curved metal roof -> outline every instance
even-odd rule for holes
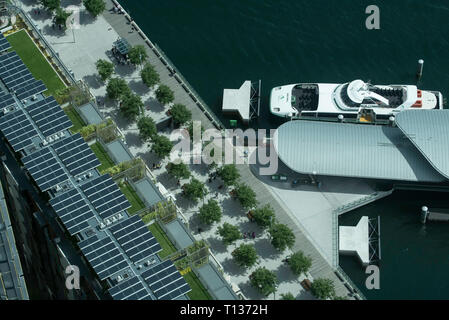
[[[396,116],[396,124],[437,171],[445,177],[449,179],[449,110],[408,110],[400,113]]]
[[[377,179],[423,182],[441,182],[445,180],[426,160],[398,128],[356,124],[347,124],[313,121],[298,120],[287,122],[279,127],[274,137],[274,146],[279,157],[285,164],[293,170],[301,173],[322,175]]]

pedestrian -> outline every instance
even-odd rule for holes
[[[252,232],[252,238],[255,239],[255,232]]]
[[[156,165],[154,162],[152,165],[152,169],[155,169]]]
[[[245,231],[243,234],[243,238],[246,239],[247,233]]]
[[[180,181],[178,178],[177,185],[180,186],[180,184],[181,186]]]

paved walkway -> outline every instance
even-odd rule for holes
[[[131,27],[123,15],[114,14],[107,11],[95,20],[90,19],[87,13],[81,11],[81,29],[69,31],[64,35],[54,31],[50,26],[50,19],[42,15],[35,17],[32,11],[33,2],[23,0],[24,8],[43,31],[47,39],[53,46],[67,66],[74,71],[76,78],[85,80],[90,86],[94,95],[101,98],[105,96],[105,86],[96,76],[95,63],[99,58],[108,59],[108,50],[112,49],[112,44],[119,36],[126,38],[131,45],[144,44],[143,40],[135,31],[131,33]],[[292,292],[296,297],[306,299],[312,298],[309,293],[305,293],[298,280],[281,261],[289,252],[277,253],[269,242],[268,235],[247,220],[239,204],[230,198],[222,189],[218,191],[218,180],[207,186],[210,192],[206,199],[211,198],[218,199],[224,210],[223,222],[229,222],[240,227],[242,231],[254,231],[257,236],[254,240],[241,240],[237,243],[247,242],[254,244],[260,257],[260,264],[275,272],[281,281],[276,295],[277,299],[281,293]],[[293,250],[302,250],[314,259],[310,278],[324,277],[335,280],[337,295],[347,296],[347,290],[334,274],[333,269],[329,263],[306,236],[291,210],[266,186],[254,176],[248,165],[238,165],[243,181],[252,186],[261,204],[270,203],[275,210],[278,221],[290,225],[296,236],[296,243]],[[233,283],[237,284],[248,299],[259,299],[263,298],[249,285],[248,275],[255,267],[245,271],[235,265],[230,256],[234,245],[225,249],[215,234],[217,224],[199,234],[194,234],[195,237],[208,239],[215,254]],[[141,143],[135,123],[131,124],[121,117],[116,104],[104,98],[105,104],[100,106],[104,115],[112,117],[124,133],[126,141],[133,155],[142,157],[151,169],[152,163],[160,161],[149,150],[148,145]],[[169,73],[166,67],[148,47],[149,60],[160,74],[161,82],[169,86],[175,93],[175,103],[182,103],[192,111],[193,119],[202,121],[203,126],[207,128],[212,127],[211,123],[187,93]],[[156,120],[164,116],[168,106],[161,106],[154,98],[154,90],[147,89],[141,82],[136,69],[128,66],[117,66],[116,71],[119,76],[127,80],[132,90],[142,96],[147,108],[146,113]],[[167,189],[175,194],[179,205],[190,220],[192,231],[197,223],[196,214],[199,205],[192,204],[180,195],[180,189],[176,186],[176,182],[167,175],[164,168],[165,160],[161,168],[153,172]],[[205,165],[191,165],[192,174],[203,182],[207,180],[208,171]],[[112,2],[107,0],[107,9],[112,8]],[[62,6],[72,2],[62,0]],[[269,299],[275,298],[272,294]]]

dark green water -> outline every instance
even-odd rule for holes
[[[271,87],[298,82],[344,82],[358,78],[371,81],[375,84],[416,84],[417,59],[425,59],[424,75],[419,84],[422,89],[440,90],[446,97],[449,93],[449,0],[378,0],[374,3],[380,7],[380,30],[366,30],[365,25],[365,8],[373,1],[339,0],[316,0],[312,1],[288,0],[178,0],[151,1],[119,0],[152,41],[160,46],[206,102],[227,125],[230,118],[222,117],[220,110],[223,88],[238,88],[244,80],[262,80],[261,116],[256,126],[268,128],[276,127],[281,123],[268,113],[268,98]],[[341,219],[344,224],[354,223],[363,215],[381,215],[383,262],[381,272],[381,291],[366,291],[367,298],[449,298],[449,225],[428,225],[423,228],[418,221],[419,208],[424,203],[432,208],[432,201],[445,203],[448,194],[418,194],[401,192],[370,206],[346,215]],[[342,266],[361,288],[363,283],[363,270],[350,259],[342,258]]]

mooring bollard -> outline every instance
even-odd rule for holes
[[[417,76],[419,80],[422,76],[423,72],[423,67],[424,61],[423,59],[419,59],[418,62],[418,69]]]

